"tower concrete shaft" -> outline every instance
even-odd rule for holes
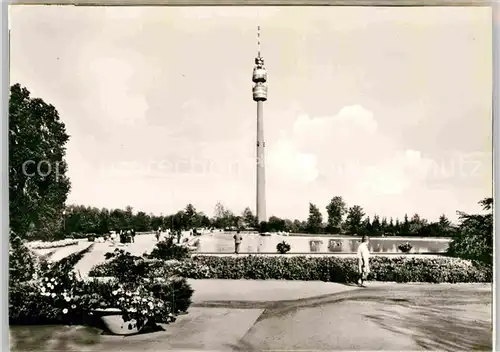
[[[264,66],[264,60],[260,53],[260,27],[258,27],[258,54],[255,60],[255,65],[253,71],[252,81],[254,82],[253,91],[253,100],[257,102],[257,139],[256,162],[256,189],[256,210],[257,220],[259,224],[263,221],[267,221],[266,209],[265,166],[265,147],[264,134],[263,111],[263,104],[267,99],[267,72]]]
[[[265,175],[265,145],[264,136],[263,113],[263,101],[257,101],[257,175],[256,173],[257,185],[256,204],[257,218],[258,222],[267,221],[266,206],[266,198]]]

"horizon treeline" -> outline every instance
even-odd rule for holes
[[[190,230],[194,228],[208,228],[226,230],[256,230],[262,232],[283,232],[313,234],[334,234],[384,236],[413,236],[436,237],[452,237],[456,228],[444,214],[440,216],[438,221],[431,222],[414,213],[410,218],[406,213],[403,219],[382,217],[376,214],[372,217],[366,215],[362,207],[358,205],[354,205],[348,208],[342,197],[335,196],[326,207],[327,219],[323,219],[323,215],[315,204],[309,202],[309,217],[305,220],[281,218],[276,216],[270,216],[267,222],[257,223],[256,217],[248,206],[241,214],[236,214],[227,208],[219,202],[215,205],[214,213],[211,217],[202,212],[197,211],[194,205],[190,204],[173,214],[165,215],[156,215],[142,211],[135,212],[130,205],[123,209],[110,209],[79,205],[70,205],[66,207],[62,226],[64,234],[104,234],[113,230],[134,229],[139,232],[153,231],[159,228],[166,230]]]

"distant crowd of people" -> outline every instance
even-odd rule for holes
[[[166,233],[168,236],[172,236],[177,239],[177,243],[180,244],[183,235],[182,231],[178,229],[176,230],[166,230],[162,228],[158,228],[155,232],[155,236],[157,241],[160,241],[162,233]],[[201,234],[199,233],[198,233],[197,229],[192,229],[194,230],[189,231],[189,236],[197,236]]]
[[[106,242],[110,242],[114,245],[120,243],[122,244],[135,243],[136,230],[132,228],[127,228],[129,229],[124,229],[112,231],[108,234],[104,236],[95,238],[95,241],[104,243]],[[196,229],[194,229],[188,232],[186,231],[177,230],[161,228],[159,228],[154,231],[155,239],[159,242],[163,234],[166,237],[175,237],[177,244],[181,244],[181,242],[189,242],[189,238],[193,236],[197,236],[202,234]]]
[[[127,243],[134,243],[135,241],[136,232],[135,229],[127,229],[123,230],[111,231],[109,238],[113,243],[116,243],[118,239],[120,243],[124,244]]]

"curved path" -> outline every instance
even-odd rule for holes
[[[414,285],[380,284],[364,290],[351,291],[296,304],[285,304],[265,310],[258,320],[239,342],[237,346],[242,350],[254,349],[265,350],[398,350],[441,350],[452,351],[491,350],[492,344],[491,309],[491,288],[481,285]]]
[[[221,300],[216,300],[212,292],[194,298],[195,302],[187,315],[182,316],[173,324],[164,326],[165,331],[126,337],[100,335],[98,330],[84,327],[11,327],[12,350],[19,351],[128,351],[215,350],[222,351],[301,350],[413,350],[441,350],[450,351],[491,350],[492,346],[492,286],[477,284],[410,284],[374,283],[364,289],[352,287],[329,294],[307,298],[291,300],[251,300],[245,290],[252,286],[252,282],[248,282],[246,287],[239,282],[241,299],[237,300],[221,293]],[[267,284],[260,282],[257,291]],[[309,283],[303,283],[305,289]]]

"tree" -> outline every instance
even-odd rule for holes
[[[151,224],[151,218],[145,212],[141,211],[139,211],[133,219],[133,228],[137,231],[141,232],[148,231],[149,228],[150,230]]]
[[[127,205],[125,209],[124,216],[124,224],[123,224],[125,228],[129,228],[133,226],[133,220],[134,216],[133,211],[133,207],[129,205]]]
[[[296,218],[293,222],[295,230],[295,233],[302,233],[306,231],[307,227],[307,222],[301,221],[297,219]]]
[[[120,209],[115,209],[111,211],[110,216],[110,224],[112,229],[116,231],[117,230],[124,230],[127,225],[126,220],[125,211],[124,211]]]
[[[268,230],[271,232],[281,232],[285,231],[286,227],[286,225],[285,220],[279,218],[275,216],[271,216],[268,221]]]
[[[383,217],[382,220],[380,227],[381,231],[381,234],[384,235],[388,232],[389,228],[389,226],[387,222],[387,218],[385,217]]]
[[[452,228],[450,220],[447,218],[445,214],[442,214],[439,218],[437,225],[438,225],[439,231],[441,236],[446,237],[450,236],[451,234],[451,230]]]
[[[70,179],[66,176],[67,166],[65,161],[66,145],[70,138],[66,131],[65,124],[61,121],[58,113],[54,106],[46,103],[41,98],[30,98],[30,92],[16,83],[10,88],[9,115],[9,204],[10,229],[17,235],[23,238],[29,237],[48,240],[63,234],[63,215],[64,205],[70,189]],[[27,233],[31,226],[33,233]]]
[[[242,216],[234,215],[232,218],[232,226],[236,227],[236,229],[240,230],[244,228],[244,221]]]
[[[339,196],[334,196],[329,203],[326,208],[328,216],[327,227],[329,232],[336,233],[340,233],[341,231],[343,217],[347,211],[346,204],[343,200],[343,198]]]
[[[392,217],[391,216],[390,221],[388,225],[387,231],[390,235],[394,235],[395,233],[395,227],[394,222]]]
[[[361,224],[362,220],[365,215],[365,214],[361,206],[357,205],[353,205],[355,206],[350,207],[347,216],[346,221],[345,221],[347,229],[350,234],[359,234],[361,228]]]
[[[234,214],[229,210],[224,207],[222,203],[218,202],[215,207],[214,216],[214,223],[215,227],[223,229],[228,228],[234,226]]]
[[[410,223],[408,219],[408,216],[405,212],[403,223],[400,227],[400,235],[404,236],[408,236],[410,233]]]
[[[371,221],[369,216],[362,221],[361,225],[360,234],[364,235],[368,235],[368,236],[372,234],[372,226]]]
[[[372,234],[373,236],[377,236],[380,234],[381,230],[381,225],[379,216],[376,214],[375,213],[372,223]]]
[[[181,210],[176,213],[177,214],[172,215],[171,220],[171,225],[172,230],[175,230],[180,231],[186,229],[187,226],[186,225],[185,220],[186,218],[183,210]]]
[[[199,227],[201,222],[199,218],[198,214],[195,208],[192,204],[188,204],[185,209],[184,212],[184,218],[185,216],[184,222],[187,229],[191,229]]]
[[[103,208],[98,212],[99,224],[97,233],[102,234],[110,233],[109,232],[110,230],[109,225],[110,213],[108,209],[104,208]]]
[[[293,221],[289,219],[286,219],[284,220],[285,224],[285,231],[288,232],[294,233],[298,232],[298,228],[295,225],[294,221]]]
[[[414,236],[418,236],[422,235],[427,224],[427,222],[425,219],[421,219],[421,218],[418,214],[414,214],[411,219],[410,223],[409,224],[409,234]]]
[[[223,218],[226,212],[226,210],[224,206],[221,202],[217,202],[215,206],[214,213],[214,219]]]
[[[468,214],[458,211],[459,219],[460,222],[457,231],[454,235],[447,252],[451,255],[466,259],[479,261],[487,264],[492,265],[493,261],[493,213],[492,209],[493,203],[493,198],[486,198],[479,202],[486,214]]]
[[[164,226],[164,217],[160,215],[161,216],[152,216],[151,218],[150,225],[150,229],[155,230],[156,230],[159,228]]]
[[[401,226],[400,222],[398,218],[396,218],[396,222],[394,228],[394,234],[395,236],[399,236],[401,234],[402,230],[402,224]]]
[[[246,207],[243,212],[242,215],[243,220],[245,228],[256,228],[257,226],[257,218],[253,213],[249,207]]]
[[[322,229],[322,224],[323,218],[321,212],[320,212],[318,207],[312,203],[309,203],[309,215],[307,223],[307,227],[309,232],[312,233],[320,233]]]
[[[206,228],[210,227],[211,226],[211,222],[208,216],[202,212],[199,212],[198,215],[200,220],[200,226]]]
[[[269,232],[269,226],[267,221],[261,221],[258,225],[258,230],[260,234],[264,233]]]

